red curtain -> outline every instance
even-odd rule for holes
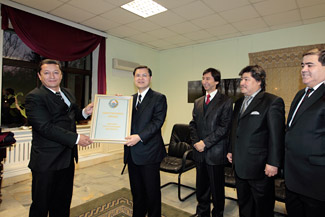
[[[79,59],[90,54],[100,43],[98,65],[98,94],[106,94],[106,47],[105,38],[88,32],[65,25],[45,18],[22,11],[5,5],[1,5],[2,23],[2,29],[8,29],[8,19],[9,19],[16,33],[24,43],[37,53],[48,58],[64,61],[70,61]]]

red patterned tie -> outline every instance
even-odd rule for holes
[[[206,103],[207,106],[209,104],[210,100],[210,94],[208,94],[207,97],[205,104]]]

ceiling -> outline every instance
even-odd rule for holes
[[[132,0],[14,0],[10,0],[12,1],[74,22],[83,25],[105,32],[110,35],[130,41],[158,50],[162,50],[231,38],[275,30],[285,28],[325,21],[325,0],[154,0],[168,9],[168,11],[146,18],[142,18],[119,7]]]

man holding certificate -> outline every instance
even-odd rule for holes
[[[161,134],[161,128],[165,120],[167,109],[166,96],[149,88],[152,76],[152,71],[146,66],[139,66],[133,70],[134,82],[138,89],[138,93],[133,95],[133,105],[131,131],[131,135],[127,137],[124,150],[124,161],[128,166],[130,184],[133,200],[133,217],[145,217],[147,213],[149,217],[161,217],[161,202],[160,179],[160,174],[159,170],[161,161],[165,157],[166,153],[163,140]]]
[[[78,154],[77,145],[84,147],[89,145],[93,142],[88,136],[76,133],[76,121],[85,119],[92,114],[93,108],[92,102],[82,110],[77,106],[75,97],[69,89],[60,86],[63,76],[60,62],[56,60],[46,59],[41,61],[39,70],[37,75],[43,85],[33,90],[26,96],[26,112],[29,124],[32,126],[32,144],[30,157],[30,161],[28,166],[32,172],[32,203],[30,208],[29,217],[47,217],[48,215],[52,217],[70,217],[70,207],[73,190],[74,171],[75,169],[74,160],[78,162]]]

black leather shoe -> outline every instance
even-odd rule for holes
[[[212,217],[223,217],[223,211],[220,211],[220,212],[216,214],[212,214]]]

